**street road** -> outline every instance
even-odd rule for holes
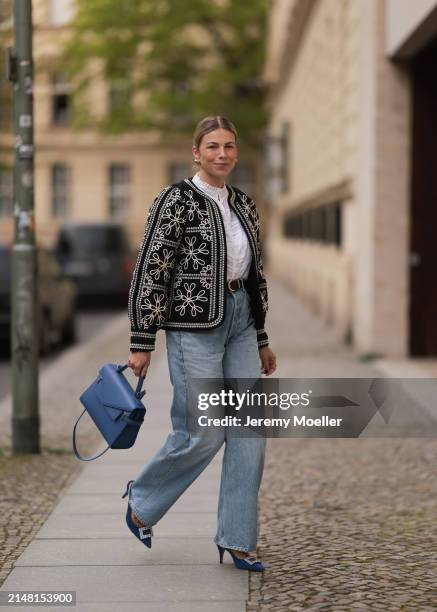
[[[122,311],[122,309],[109,310],[81,311],[77,313],[77,329],[78,343],[86,341],[100,331],[113,318],[119,315]],[[10,392],[11,385],[10,381],[11,369],[10,357],[0,354],[0,400]],[[55,360],[59,357],[60,353],[66,349],[60,348],[56,348],[51,351],[49,355],[40,358],[40,371],[42,371]]]

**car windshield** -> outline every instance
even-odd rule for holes
[[[125,237],[121,228],[117,227],[99,227],[91,226],[89,227],[65,228],[62,230],[59,238],[57,250],[62,254],[75,255],[94,253],[102,253],[106,254],[117,253],[125,249],[126,245]]]

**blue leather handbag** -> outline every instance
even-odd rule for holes
[[[109,448],[116,449],[126,449],[133,446],[140,428],[144,420],[146,410],[141,400],[145,393],[142,389],[144,378],[140,376],[135,392],[132,388],[122,372],[129,366],[125,365],[106,364],[100,370],[96,379],[79,398],[85,409],[75,423],[73,431],[73,448],[76,455],[81,461],[91,461],[103,455]],[[76,428],[85,411],[89,414],[108,444],[106,449],[93,457],[85,458],[80,455],[76,445]]]

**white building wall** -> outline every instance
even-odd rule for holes
[[[410,86],[408,70],[390,61],[386,55],[386,5],[379,0],[317,0],[304,32],[290,73],[283,76],[282,92],[272,102],[271,133],[279,136],[283,120],[291,122],[290,192],[275,196],[273,230],[268,244],[274,269],[323,317],[347,337],[349,330],[358,352],[403,355],[407,353],[408,337],[409,274],[408,261],[409,202]],[[281,233],[283,217],[288,211],[330,202],[334,195],[343,202],[342,249],[312,241],[285,239]]]

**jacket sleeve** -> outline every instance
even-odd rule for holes
[[[147,218],[144,237],[139,252],[130,287],[128,308],[131,330],[130,350],[134,352],[141,351],[153,351],[155,346],[156,333],[165,321],[168,307],[168,291],[176,258],[176,254],[183,235],[185,220],[185,206],[178,187],[171,186],[165,188],[154,201]]]
[[[261,242],[260,239],[260,222],[259,217],[255,203],[254,203],[252,199],[253,223],[256,232],[257,250],[258,259],[257,262],[257,276],[260,295],[261,305],[263,316],[256,324],[258,349],[264,346],[268,346],[269,342],[267,333],[264,327],[265,323],[266,314],[268,310],[268,294],[267,283],[263,268]]]

